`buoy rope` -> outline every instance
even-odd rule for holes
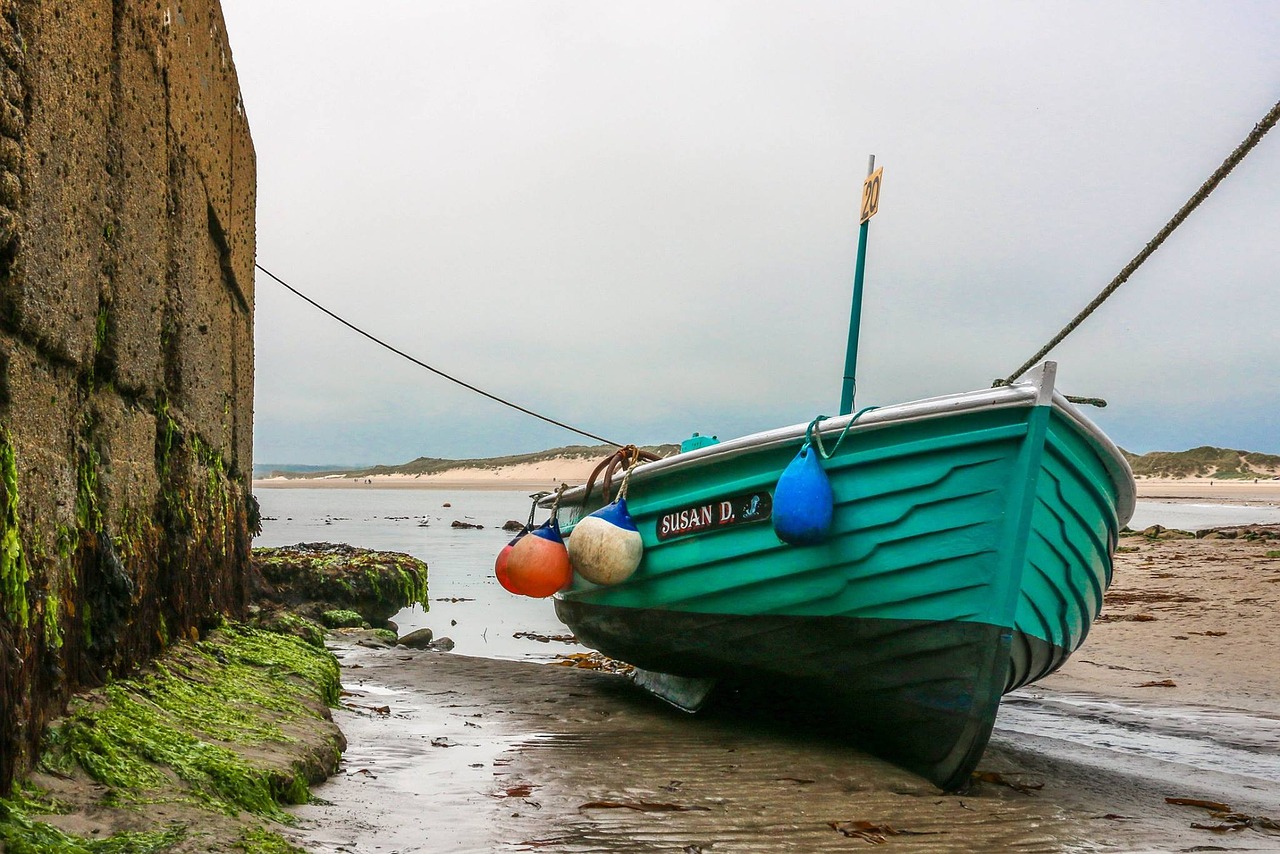
[[[630,480],[633,472],[641,462],[641,456],[637,453],[627,469],[618,492],[618,500],[624,500],[627,496],[628,489]]]
[[[553,425],[577,434],[612,446],[622,448],[623,444],[581,429],[539,413],[477,387],[428,364],[412,356],[348,321],[292,286],[261,265],[255,262],[255,267],[279,284],[325,314],[373,342],[411,362],[449,381],[496,402]]]
[[[552,493],[548,491],[539,491],[529,496],[531,500],[531,507],[525,529],[532,530],[538,504],[541,500]]]
[[[567,483],[562,482],[560,486],[555,492],[555,498],[550,509],[550,519],[555,520],[561,500],[565,492],[569,487]]]
[[[873,405],[862,409],[852,416],[837,438],[829,453],[824,446],[820,432],[817,428],[821,421],[827,420],[828,416],[819,415],[811,422],[806,430],[806,445],[814,447],[823,459],[830,459],[836,452],[851,428],[856,423],[860,417],[868,412],[879,408]]]
[[[1108,298],[1145,262],[1200,203],[1204,201],[1223,180],[1280,120],[1280,102],[1277,102],[1241,143],[1154,237],[1085,308],[1040,350],[1007,377],[994,382],[992,387],[1010,385],[1035,365],[1084,321]]]

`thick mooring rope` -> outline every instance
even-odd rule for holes
[[[1223,180],[1280,120],[1280,102],[1277,102],[1250,133],[1159,232],[1119,273],[1103,291],[1040,350],[1007,377],[994,381],[993,386],[1010,385],[1039,362],[1108,298],[1145,262],[1200,203],[1204,201]]]
[[[445,379],[491,400],[535,418],[577,434],[612,446],[622,448],[623,444],[589,432],[541,414],[472,385],[424,362],[410,355],[357,326],[312,299],[255,261],[255,267],[270,278],[303,300],[340,323],[382,347],[423,368]]]

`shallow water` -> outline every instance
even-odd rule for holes
[[[1202,503],[1188,503],[1146,500],[1138,502],[1129,527],[1135,530],[1141,530],[1156,524],[1167,528],[1192,531],[1216,527],[1255,524],[1280,524],[1280,506],[1249,506]]]
[[[559,653],[584,651],[583,647],[562,642],[543,642],[513,636],[524,631],[546,637],[569,634],[556,618],[550,601],[511,595],[496,582],[492,569],[497,554],[513,535],[500,529],[507,520],[527,521],[531,502],[526,492],[465,490],[396,490],[371,488],[261,489],[256,492],[264,519],[262,533],[254,542],[255,546],[291,545],[301,542],[340,542],[362,547],[406,553],[428,562],[430,611],[415,607],[403,610],[393,617],[402,635],[421,627],[431,628],[436,637],[451,637],[459,654],[506,659],[550,659]],[[483,525],[483,529],[453,529],[454,520]]]
[[[518,491],[353,488],[259,489],[255,494],[261,505],[264,532],[253,542],[257,546],[273,546],[320,541],[349,543],[357,546],[408,553],[429,563],[430,612],[415,607],[403,610],[393,618],[403,634],[418,628],[431,627],[436,637],[451,637],[456,653],[491,658],[548,660],[559,654],[584,651],[583,647],[558,641],[545,642],[513,636],[523,631],[547,638],[569,632],[556,618],[550,601],[514,596],[501,589],[493,575],[493,560],[512,535],[500,529],[506,521],[528,519],[531,502],[526,492]],[[1280,523],[1280,508],[1140,501],[1130,526],[1138,530],[1154,524],[1186,530],[1254,523]],[[450,528],[454,519],[485,525],[482,530]]]

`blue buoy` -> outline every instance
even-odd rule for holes
[[[827,538],[832,524],[834,505],[834,496],[828,477],[819,462],[817,453],[807,443],[782,473],[774,490],[772,519],[775,532],[782,541],[794,545],[808,545],[822,542]]]
[[[603,585],[617,584],[629,578],[637,569],[643,553],[642,538],[628,511],[625,498],[618,499],[577,522],[567,542],[571,564],[575,572],[589,581]]]

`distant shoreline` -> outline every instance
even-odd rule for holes
[[[361,489],[408,490],[535,491],[557,489],[562,481],[538,481],[514,479],[509,480],[447,479],[434,476],[417,479],[392,479],[384,477],[328,479],[298,478],[274,478],[253,480],[252,485],[254,489],[338,489],[354,490]],[[572,487],[576,482],[569,482]]]
[[[595,458],[558,457],[538,462],[488,468],[474,467],[460,467],[432,474],[389,474],[358,476],[327,476],[277,477],[253,480],[253,489],[341,488],[511,490],[552,490],[564,483],[575,485],[585,483],[600,460]]]
[[[586,482],[598,459],[557,458],[540,462],[493,468],[459,468],[429,475],[372,475],[364,477],[336,476],[277,477],[253,480],[253,489],[375,489],[492,490],[533,491],[556,489],[561,483],[576,485]],[[1259,478],[1256,483],[1252,480],[1193,477],[1189,478],[1138,478],[1137,484],[1138,499],[1188,503],[1199,502],[1241,505],[1280,505],[1280,480]]]

